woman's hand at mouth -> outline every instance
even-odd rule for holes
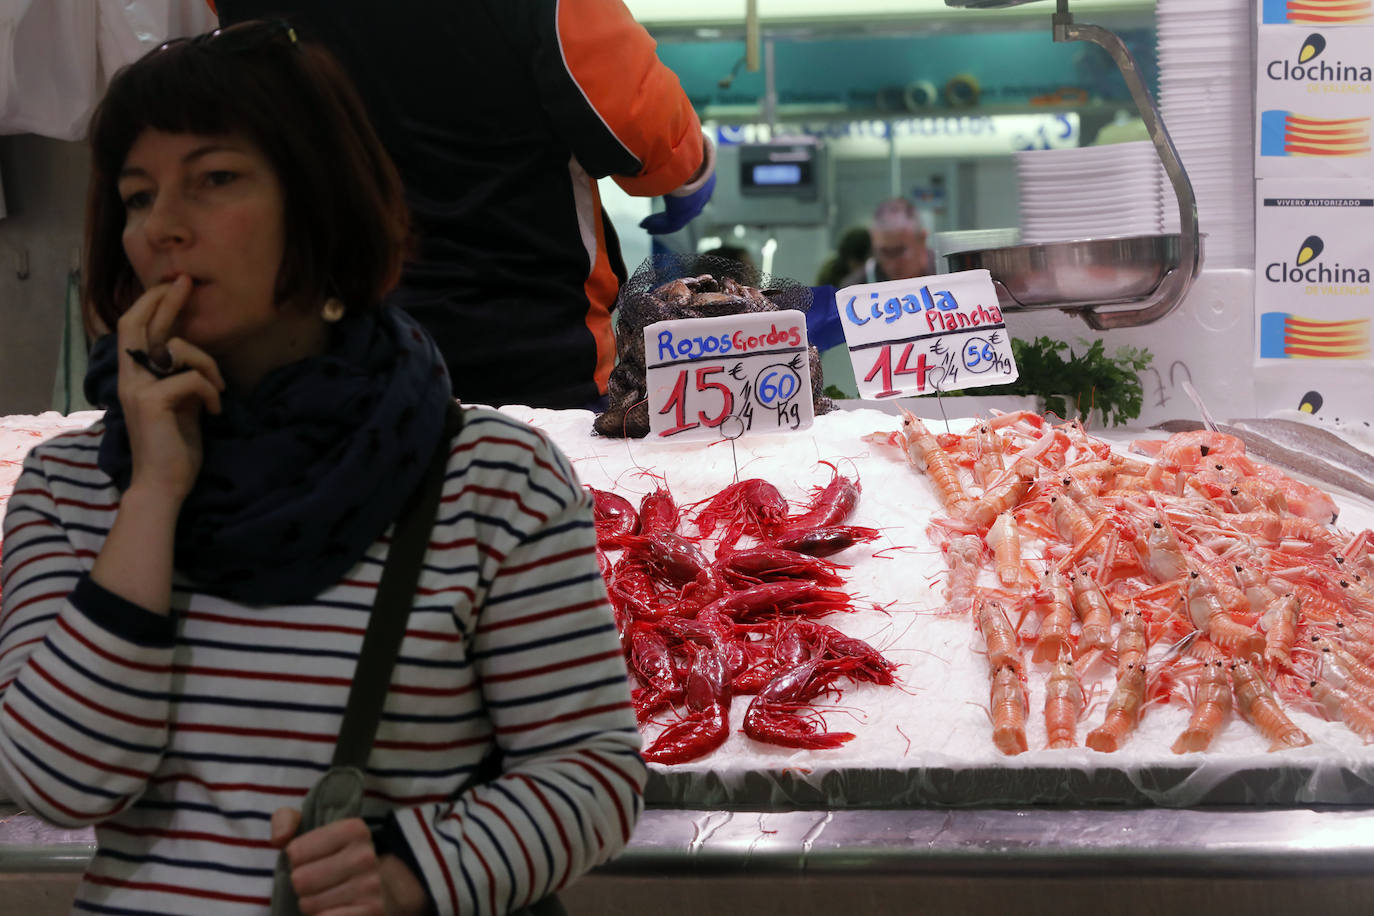
[[[130,490],[151,486],[180,505],[193,486],[201,464],[200,411],[221,412],[220,395],[226,385],[215,361],[209,354],[182,338],[171,335],[177,318],[194,285],[189,275],[181,274],[169,283],[157,284],[146,291],[120,319],[117,327],[120,364],[118,390],[128,429],[133,466]]]

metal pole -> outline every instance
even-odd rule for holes
[[[775,48],[773,39],[763,41],[764,61],[765,91],[763,101],[763,119],[769,130],[770,139],[777,134],[776,125],[778,103],[776,85]]]
[[[746,44],[746,67],[749,72],[757,72],[760,68],[760,32],[758,10],[758,0],[746,0],[745,36]]]
[[[889,196],[894,198],[902,196],[902,190],[901,167],[893,121],[884,121],[888,140],[889,192]]]

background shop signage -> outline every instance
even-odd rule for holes
[[[706,318],[668,321],[651,324],[644,329],[647,394],[651,437],[675,441],[701,441],[765,433],[793,432],[809,428],[815,422],[805,316],[800,311],[786,310]]]
[[[890,155],[890,143],[894,142],[901,155],[930,155],[947,153],[962,155],[1003,154],[1020,150],[1079,146],[1080,122],[1077,112],[1049,114],[995,115],[970,114],[877,120],[865,120],[786,124],[774,129],[765,124],[715,125],[716,141],[722,145],[768,142],[778,136],[803,136],[822,139],[833,152],[850,158]]]
[[[871,400],[1010,383],[1019,376],[989,271],[974,270],[942,275],[851,286],[838,291],[836,298],[860,396]]]

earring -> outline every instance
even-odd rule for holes
[[[321,310],[321,313],[324,320],[331,323],[339,321],[345,315],[345,307],[342,301],[334,297],[326,299]]]

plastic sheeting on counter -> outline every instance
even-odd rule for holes
[[[1009,758],[997,765],[923,764],[916,760],[906,769],[831,768],[825,765],[769,771],[686,770],[680,767],[651,769],[645,797],[649,807],[763,810],[822,810],[1042,805],[1073,807],[1140,805],[1180,808],[1208,805],[1374,805],[1374,766],[1364,759],[1332,757],[1329,748],[1312,754],[1237,758],[1212,754],[1197,762],[1115,766],[1094,751],[1075,749],[1054,760]]]

